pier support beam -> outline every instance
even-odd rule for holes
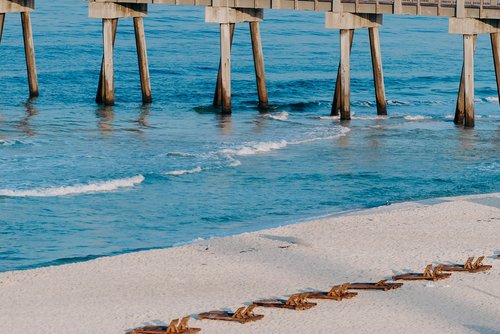
[[[464,123],[465,127],[474,127],[474,41],[476,37],[475,35],[463,35],[464,43],[464,106],[465,104],[464,113]]]
[[[114,92],[114,63],[113,22],[114,19],[103,19],[103,44],[104,48],[103,55],[104,60],[103,73],[103,81],[104,93],[103,100],[104,104],[109,106],[114,105],[115,101]]]
[[[341,92],[341,64],[339,61],[339,63],[336,82],[333,101],[332,105],[331,116],[338,116],[341,108],[341,98],[340,100]],[[350,50],[352,50],[352,46],[354,35],[355,30],[353,29],[349,30],[350,34]]]
[[[30,13],[34,10],[34,0],[0,0],[0,43],[1,43],[5,18],[7,13],[20,13],[26,61],[27,72],[29,87],[29,94],[30,98],[38,97],[39,92],[35,56],[34,43],[33,36]]]
[[[235,25],[237,23],[249,22],[250,30],[254,60],[258,96],[259,98],[259,107],[264,108],[268,108],[268,96],[265,79],[264,60],[260,32],[260,23],[263,19],[263,9],[219,7],[207,7],[205,13],[205,21],[208,23],[218,23],[220,26],[220,43],[221,55],[214,99],[214,107],[221,107],[221,113],[231,113],[231,49]]]
[[[100,75],[96,97],[96,103],[101,104],[105,100],[106,94],[103,83],[105,79],[104,74],[105,58],[103,53],[103,55],[101,65]],[[118,19],[111,19],[112,21],[112,33],[113,37],[112,42],[112,47],[114,48],[118,23]],[[104,21],[103,23],[103,29],[104,27]],[[104,29],[103,32],[104,34]]]
[[[221,108],[222,113],[231,113],[231,42],[230,23],[221,23],[220,26],[220,51],[221,57],[220,61],[221,67]]]
[[[462,66],[462,70],[459,88],[454,119],[454,123],[458,125],[463,125],[464,123],[465,107],[465,93],[464,88],[465,82],[465,78],[464,74],[465,64]],[[476,47],[477,36],[473,34],[473,40],[474,52]]]
[[[378,115],[384,115],[387,113],[381,55],[378,29],[382,24],[382,14],[357,14],[349,13],[327,12],[325,19],[325,27],[331,29],[339,29],[341,38],[340,47],[341,59],[340,61],[331,113],[332,116],[338,115],[339,110],[341,120],[348,120],[351,118],[350,111],[350,56],[354,31],[359,28],[368,28],[369,32],[371,51],[377,108]]]
[[[454,121],[457,124],[462,124],[467,128],[474,127],[474,54],[477,36],[479,34],[490,34],[497,82],[497,89],[500,97],[500,81],[499,74],[500,70],[499,53],[499,44],[498,33],[500,33],[500,20],[464,18],[453,17],[449,19],[449,28],[448,30],[450,34],[459,34],[463,35],[463,65],[461,78]]]
[[[340,118],[343,120],[351,120],[350,107],[350,56],[351,52],[350,47],[350,38],[353,34],[354,29],[340,29],[340,46],[341,50],[340,65]]]
[[[374,86],[376,98],[377,112],[378,115],[387,115],[387,106],[386,102],[383,72],[381,52],[380,44],[380,40],[378,27],[374,27],[369,29],[368,27],[371,52],[372,66],[373,70],[374,82]]]
[[[115,101],[114,92],[114,47],[116,36],[118,21],[119,18],[133,18],[141,84],[142,92],[142,99],[143,103],[150,103],[152,99],[147,52],[144,28],[143,17],[147,15],[147,4],[129,3],[124,4],[96,2],[93,0],[89,0],[89,17],[102,19],[103,25],[103,59],[101,65],[101,70],[96,97],[96,102],[108,105],[114,105]]]
[[[140,78],[141,84],[142,95],[142,99],[143,103],[152,103],[152,94],[151,89],[149,67],[148,62],[146,42],[145,35],[143,17],[133,17],[136,42],[136,46],[138,58]]]
[[[263,52],[261,39],[260,28],[260,22],[249,22],[253,53],[255,71],[257,88],[259,100],[259,107],[264,109],[268,108],[268,96],[266,84]]]
[[[219,67],[218,71],[216,87],[214,95],[214,101],[213,103],[214,107],[221,107],[222,95],[221,89],[222,85],[222,69],[221,61],[219,61]],[[231,22],[230,27],[230,47],[232,47],[233,38],[234,36],[235,24]]]
[[[5,13],[0,13],[0,45],[1,43],[3,32],[3,30],[5,18]]]
[[[497,87],[497,92],[499,99],[499,103],[500,101],[500,33],[496,32],[498,33],[491,33],[490,36],[491,44],[492,48],[493,60],[495,71]]]
[[[30,13],[28,12],[21,12],[21,20],[22,24],[25,54],[29,86],[30,98],[37,97],[39,96],[38,83],[36,65],[35,56],[34,45]]]

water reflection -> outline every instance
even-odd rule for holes
[[[216,117],[218,122],[217,126],[220,130],[220,133],[225,136],[228,136],[232,134],[233,127],[232,126],[232,121],[231,114],[216,114]]]
[[[38,110],[34,104],[34,103],[36,99],[35,98],[27,100],[24,104],[25,110],[25,116],[20,120],[18,124],[18,128],[28,136],[33,136],[37,135],[37,132],[32,128],[31,123],[31,119],[39,113]]]
[[[137,121],[140,127],[151,127],[151,126],[148,120],[148,116],[149,116],[151,112],[151,107],[150,109],[151,104],[147,103],[149,104],[144,104],[139,107],[139,111],[140,111],[139,117]]]
[[[108,106],[102,105],[97,108],[96,114],[98,117],[98,127],[102,135],[109,135],[113,132],[113,127],[112,123],[114,120],[113,106]]]

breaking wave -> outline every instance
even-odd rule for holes
[[[132,187],[143,182],[145,178],[141,174],[133,177],[113,180],[93,183],[59,187],[40,188],[28,190],[18,190],[0,189],[0,196],[7,197],[54,197],[71,195],[106,192],[110,192],[121,188]]]
[[[404,119],[413,121],[420,120],[428,119],[432,119],[432,117],[431,116],[415,115],[406,115],[408,116],[404,116]]]
[[[225,149],[220,152],[227,157],[242,156],[247,156],[266,153],[285,148],[290,145],[296,145],[320,141],[325,140],[329,140],[337,138],[343,136],[348,133],[351,129],[345,127],[341,127],[339,132],[333,133],[333,134],[328,132],[329,128],[326,134],[318,137],[316,132],[312,133],[312,136],[308,138],[293,140],[286,140],[263,142],[252,142],[246,143],[238,147],[229,149]],[[236,161],[235,159],[232,160]]]
[[[167,175],[178,176],[182,175],[189,174],[197,173],[202,171],[202,168],[198,166],[198,167],[192,169],[186,170],[176,170],[162,173],[162,174]]]
[[[268,118],[269,119],[285,121],[288,120],[289,114],[288,112],[284,111],[283,112],[271,113],[263,115],[264,118]]]

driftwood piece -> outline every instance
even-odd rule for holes
[[[254,302],[255,305],[264,307],[283,308],[297,310],[304,310],[309,309],[317,305],[316,303],[312,303],[307,301],[308,293],[304,293],[302,294],[295,294],[290,296],[288,300],[274,299],[265,300],[261,300]]]
[[[199,328],[192,328],[188,327],[188,324],[190,317],[188,316],[181,319],[182,320],[176,319],[172,320],[168,327],[164,326],[148,326],[134,329],[126,334],[163,334],[161,333],[168,334],[195,334],[200,332],[202,330]]]
[[[224,311],[212,311],[199,314],[200,319],[218,320],[227,321],[231,321],[238,322],[242,324],[249,322],[256,321],[262,319],[265,315],[257,315],[252,312],[258,306],[254,304],[247,307],[241,307],[233,313]]]
[[[349,283],[345,283],[345,284],[332,287],[330,291],[326,292],[312,292],[307,294],[307,297],[313,299],[328,299],[340,301],[344,299],[349,299],[354,297],[358,294],[355,292],[349,292],[348,290],[350,285]]]
[[[381,280],[381,281],[374,283],[350,283],[349,285],[349,289],[362,290],[381,290],[386,291],[399,288],[404,284],[402,283],[387,283],[387,280]]]
[[[484,260],[484,256],[481,256],[477,258],[475,262],[474,261],[474,257],[469,257],[466,262],[462,265],[461,264],[449,265],[443,265],[442,268],[443,271],[455,271],[475,273],[485,271],[490,269],[493,267],[490,265],[483,265],[482,262]]]
[[[447,278],[452,275],[449,273],[442,273],[442,265],[437,265],[434,269],[431,263],[425,268],[423,273],[410,273],[399,275],[393,276],[392,280],[422,280],[435,281]]]

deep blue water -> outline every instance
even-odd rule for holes
[[[131,20],[120,22],[116,48],[116,107],[100,108],[93,102],[101,58],[101,21],[87,18],[85,1],[37,1],[37,11],[32,15],[41,97],[33,102],[26,101],[27,87],[18,15],[8,15],[0,55],[0,271],[31,268],[156,247],[166,247],[198,239],[260,229],[325,214],[415,199],[500,191],[500,115],[488,37],[479,37],[476,58],[476,129],[465,130],[452,124],[462,58],[461,36],[447,34],[447,19],[385,16],[381,36],[389,117],[376,117],[367,31],[356,32],[352,57],[352,86],[353,120],[347,123],[328,117],[339,55],[339,32],[324,29],[324,13],[267,11],[262,30],[271,113],[258,113],[248,26],[237,26],[233,51],[233,115],[225,118],[210,108],[218,63],[218,26],[204,23],[203,8],[151,6],[146,25],[154,104],[142,106]]]

